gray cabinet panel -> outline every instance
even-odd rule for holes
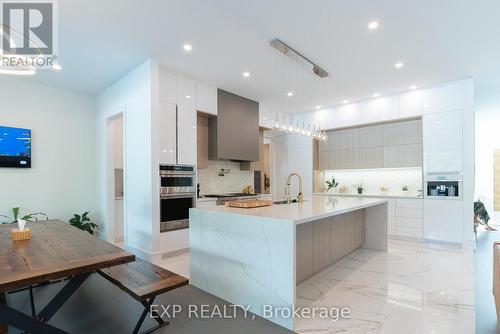
[[[384,161],[383,168],[409,167],[422,167],[422,148],[421,144],[410,144],[408,145],[398,145],[388,146],[384,147],[383,160]]]
[[[379,125],[375,126],[371,126],[365,127],[359,129],[359,147],[362,148],[375,147],[379,147],[383,146],[383,129],[384,129],[383,125]]]
[[[319,165],[322,170],[347,169],[384,168],[407,167],[422,167],[422,120],[413,120],[402,122],[383,124],[350,129],[336,130],[328,132],[329,138],[328,142],[320,144]]]
[[[422,123],[419,119],[414,121],[401,122],[397,123],[385,124],[383,127],[383,145],[386,146],[397,145],[414,144],[422,142]]]

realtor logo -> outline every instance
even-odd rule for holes
[[[1,28],[2,38],[2,57],[0,66],[5,67],[50,67],[57,63],[56,49],[57,43],[56,15],[55,0],[36,1],[6,0],[1,2],[1,12],[2,24]]]

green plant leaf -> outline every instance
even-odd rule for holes
[[[13,213],[14,220],[15,222],[18,218],[20,210],[20,207],[16,207],[12,209]]]
[[[27,214],[29,215],[26,215],[20,218],[21,220],[30,221],[31,221],[33,217],[31,214]]]

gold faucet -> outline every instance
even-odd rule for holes
[[[299,192],[297,196],[297,202],[299,203],[303,203],[302,181],[302,180],[301,176],[297,173],[291,173],[287,178],[285,192],[285,198],[288,204],[291,202],[291,188],[290,190],[291,180],[292,176],[297,176],[298,180],[299,180]]]

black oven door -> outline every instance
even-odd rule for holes
[[[161,179],[161,187],[193,187],[194,185],[194,177],[190,176],[162,176]]]
[[[192,194],[188,195],[161,196],[160,201],[160,232],[164,232],[187,228],[189,227],[189,209],[195,207],[195,195]]]
[[[191,175],[161,175],[161,194],[165,195],[169,194],[188,193],[196,192],[195,176]]]

